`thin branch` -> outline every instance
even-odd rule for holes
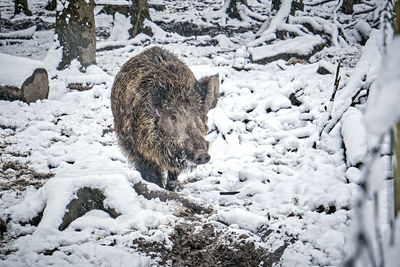
[[[326,3],[332,2],[337,0],[324,0],[319,2],[313,3],[304,3],[305,6],[309,6],[312,7],[325,4]]]
[[[332,114],[333,106],[336,94],[338,90],[340,83],[341,78],[339,75],[341,65],[339,61],[336,71],[336,72],[334,84],[334,89],[331,96],[327,110],[328,117],[327,122],[322,128],[322,129],[319,134],[319,138],[321,138],[323,131],[324,133],[326,128],[329,124],[329,123],[332,119]]]

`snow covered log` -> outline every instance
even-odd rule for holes
[[[49,92],[49,85],[48,74],[42,63],[42,62],[26,58],[19,57],[6,54],[0,53],[0,62],[5,66],[0,73],[0,99],[5,100],[19,100],[30,103],[40,99],[47,99]]]
[[[12,32],[0,33],[0,39],[31,39],[36,30],[37,27],[36,26],[32,26],[32,27],[22,30],[14,31]]]
[[[306,35],[304,36],[300,36],[295,38],[282,41],[273,44],[260,46],[250,49],[251,60],[256,63],[261,64],[267,64],[276,60],[281,59],[288,60],[293,57],[301,59],[308,60],[311,56],[320,51],[325,47],[325,42],[320,36],[314,35]]]
[[[95,0],[96,7],[97,6],[99,6],[103,9],[100,11],[110,15],[115,16],[116,13],[119,13],[125,16],[130,16],[131,12],[130,2],[126,0]]]
[[[346,160],[348,166],[356,166],[364,162],[368,152],[367,137],[365,126],[363,122],[363,114],[357,108],[351,107],[343,114],[341,121],[342,125],[341,132],[343,137],[343,141],[346,149]]]

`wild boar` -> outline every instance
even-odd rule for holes
[[[204,137],[207,133],[207,112],[216,105],[219,94],[219,74],[197,80],[191,70],[175,55],[160,47],[152,47],[128,60],[122,67],[115,77],[111,95],[111,104],[117,138],[120,146],[130,161],[141,174],[142,178],[148,181],[171,190],[175,189],[177,177],[181,171],[190,166],[207,163],[210,159],[208,152],[208,143]]]

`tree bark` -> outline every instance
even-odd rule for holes
[[[395,153],[396,157],[395,174],[395,182],[394,180],[395,188],[395,214],[396,218],[399,213],[400,209],[400,122],[398,122],[396,126],[395,139]],[[395,14],[396,12],[395,21],[395,34],[397,38],[400,38],[400,1],[397,1],[395,5]]]
[[[239,4],[243,4],[248,7],[248,5],[247,0],[228,0],[228,1],[226,4],[226,13],[228,16],[229,17],[233,19],[237,19],[241,21],[243,20],[243,19],[240,14],[237,5]]]
[[[144,23],[145,19],[151,20],[149,9],[149,5],[147,0],[131,0],[133,1],[132,5],[131,18],[131,24],[132,26],[129,32],[131,38],[135,37],[138,34],[144,31],[145,30]]]
[[[354,12],[354,5],[360,3],[360,1],[358,0],[343,0],[343,3],[341,9],[345,14],[350,15]]]
[[[57,0],[48,0],[47,5],[45,7],[46,10],[51,11],[52,11],[56,10],[57,4]]]
[[[14,14],[15,15],[19,14],[21,11],[22,8],[24,12],[27,16],[32,16],[32,12],[29,9],[28,4],[28,0],[15,0],[14,3],[15,3]]]
[[[64,8],[56,13],[56,33],[62,47],[63,47],[62,60],[59,66],[59,69],[63,69],[70,64],[73,59],[78,59],[84,69],[85,68],[90,65],[96,63],[96,59],[95,55],[96,49],[96,39],[95,30],[94,9],[95,5],[94,0],[85,1],[87,0],[66,0],[64,3]]]

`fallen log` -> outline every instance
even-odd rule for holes
[[[267,64],[274,61],[281,59],[285,60],[289,60],[294,57],[303,60],[307,60],[316,53],[322,50],[325,46],[325,41],[321,37],[314,35],[308,35],[306,36],[301,36],[291,39],[280,41],[273,44],[265,45],[253,48],[249,50],[250,54],[251,61],[258,64]]]
[[[10,32],[0,33],[0,39],[31,39],[35,32],[37,28],[36,26],[32,26],[32,27],[22,30],[14,31]]]
[[[0,75],[0,100],[7,100],[11,101],[16,100],[20,100],[29,103],[34,102],[40,99],[47,99],[49,92],[49,85],[48,74],[42,62],[26,58],[0,53],[0,61],[5,68],[2,68]]]

